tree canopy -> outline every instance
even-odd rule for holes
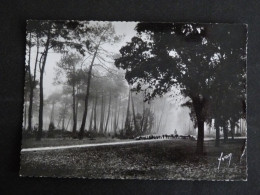
[[[231,115],[233,107],[238,106],[232,103],[241,101],[246,98],[241,96],[245,91],[245,68],[246,62],[245,58],[246,50],[246,40],[244,36],[246,28],[242,25],[226,25],[224,30],[217,25],[209,24],[162,23],[139,23],[136,28],[138,35],[132,38],[131,42],[120,49],[121,57],[115,60],[116,67],[126,70],[126,79],[130,84],[134,85],[137,91],[146,91],[146,100],[150,100],[157,96],[162,96],[174,88],[172,87],[178,87],[182,95],[190,98],[190,104],[193,108],[196,116],[197,123],[201,122],[199,129],[198,142],[203,143],[203,124],[208,118],[215,117],[219,117],[219,115],[210,116],[210,105],[213,110],[213,106],[212,102],[224,101],[229,103],[232,108],[226,114]],[[203,151],[203,146],[199,146],[198,150]],[[222,106],[221,117],[225,113]],[[217,94],[224,94],[221,97]]]

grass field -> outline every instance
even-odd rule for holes
[[[196,142],[189,140],[173,140],[161,140],[143,143],[108,146],[102,146],[86,148],[76,148],[47,151],[21,152],[21,166],[20,175],[25,176],[67,177],[103,178],[151,179],[168,179],[211,180],[246,180],[246,164],[245,159],[240,165],[239,160],[241,153],[242,141],[239,140],[225,144],[221,144],[219,148],[214,147],[214,141],[205,141],[205,155],[201,157],[195,155]],[[218,159],[222,151],[225,155],[231,153],[233,156],[230,167],[227,166],[227,161],[221,163],[220,169],[218,171]]]

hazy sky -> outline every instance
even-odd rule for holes
[[[61,54],[50,52],[48,55],[46,63],[44,79],[44,95],[45,99],[47,97],[53,92],[61,88],[58,86],[54,86],[53,84],[53,80],[55,76],[55,72],[54,68],[55,68],[57,62],[60,60]],[[120,35],[124,35],[124,36],[120,42],[112,46],[108,47],[106,47],[107,50],[114,53],[119,53],[120,48],[128,42],[132,40],[130,39],[137,33],[134,29],[137,23],[138,22],[111,22],[114,26],[116,34]]]

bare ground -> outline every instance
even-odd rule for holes
[[[189,140],[159,140],[156,142],[150,142],[127,145],[103,146],[87,148],[74,148],[70,149],[46,151],[24,152],[21,153],[21,166],[20,175],[25,176],[66,177],[104,178],[112,178],[117,179],[121,178],[132,179],[178,179],[201,180],[246,180],[246,165],[245,158],[241,165],[239,161],[241,153],[242,141],[239,140],[225,144],[221,144],[219,148],[214,147],[214,141],[205,141],[205,150],[206,154],[202,157],[195,155],[196,142]],[[218,158],[223,151],[225,155],[231,153],[233,154],[230,167],[227,166],[227,161],[221,163],[220,169],[218,171]]]

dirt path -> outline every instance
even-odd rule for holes
[[[150,142],[163,141],[167,139],[154,139],[152,140],[142,140],[126,141],[118,142],[102,143],[84,144],[77,145],[61,146],[44,147],[32,148],[26,148],[21,150],[21,152],[28,152],[37,151],[54,150],[64,149],[77,148],[93,147],[102,146],[120,145],[128,144],[132,144],[141,143]]]
[[[148,142],[152,142],[168,140],[169,139],[153,139],[151,140],[140,140],[126,141],[114,142],[104,143],[100,143],[82,144],[73,145],[61,146],[55,146],[45,147],[29,148],[25,148],[20,151],[22,152],[28,152],[37,151],[54,150],[64,149],[77,148],[95,147],[102,146],[120,145],[128,144],[143,143]],[[215,140],[214,138],[204,138],[204,141],[208,141]],[[237,137],[234,139],[246,139],[246,137]]]

